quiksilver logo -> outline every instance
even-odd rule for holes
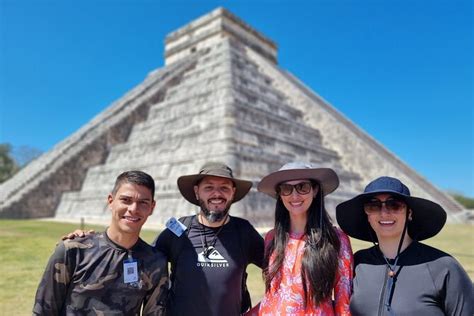
[[[208,256],[205,256],[204,251],[198,254],[198,261],[197,265],[199,266],[206,267],[228,267],[228,261],[219,253],[217,249],[213,248],[206,252]]]

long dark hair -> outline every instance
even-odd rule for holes
[[[318,192],[314,198],[308,210],[305,232],[306,243],[302,261],[301,275],[304,293],[305,295],[304,300],[305,308],[310,301],[316,305],[331,297],[338,265],[338,255],[340,247],[340,241],[324,206],[324,200],[322,191],[320,186]],[[279,195],[278,196],[275,209],[275,218],[274,235],[273,240],[269,242],[265,250],[263,278],[264,277],[266,291],[270,290],[271,281],[273,280],[282,267],[285,255],[285,249],[289,238],[290,224],[290,216]],[[273,264],[269,267],[269,260],[272,253],[275,253],[275,258]],[[313,189],[319,186],[313,183]]]

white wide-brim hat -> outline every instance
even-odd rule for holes
[[[324,196],[336,190],[339,184],[339,179],[335,171],[329,168],[315,168],[312,164],[300,162],[291,162],[282,166],[279,170],[264,177],[257,186],[257,190],[274,198],[277,198],[277,186],[281,183],[293,180],[308,179],[316,181],[319,185]]]

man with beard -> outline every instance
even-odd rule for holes
[[[264,248],[263,239],[247,220],[229,215],[230,206],[244,197],[252,186],[252,182],[233,178],[232,169],[221,163],[206,163],[197,174],[183,176],[178,179],[178,186],[183,197],[191,203],[201,207],[197,215],[181,218],[179,223],[172,219],[167,223],[167,228],[155,240],[155,248],[166,254],[171,266],[171,286],[167,308],[167,315],[237,315],[241,314],[242,284],[247,264],[252,263],[261,268]]]

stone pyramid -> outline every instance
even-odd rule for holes
[[[157,207],[148,225],[161,225],[171,216],[179,217],[196,211],[196,207],[185,201],[177,190],[176,181],[180,175],[196,173],[205,161],[224,161],[232,167],[236,176],[254,181],[254,187],[246,198],[232,207],[231,214],[246,217],[258,226],[272,225],[274,201],[255,190],[256,185],[261,178],[289,161],[299,160],[333,168],[340,176],[341,184],[337,191],[329,196],[327,204],[329,212],[334,212],[335,205],[361,191],[367,182],[380,175],[391,175],[399,177],[413,190],[412,194],[436,201],[452,214],[461,211],[462,207],[446,194],[437,189],[287,71],[277,66],[277,47],[275,43],[223,8],[219,8],[170,34],[166,38],[164,67],[150,73],[144,81],[110,106],[71,136],[31,163],[14,177],[0,186],[0,218],[25,218],[52,217],[69,220],[83,218],[90,222],[108,221],[110,216],[105,201],[116,176],[124,170],[141,169],[155,177]]]

